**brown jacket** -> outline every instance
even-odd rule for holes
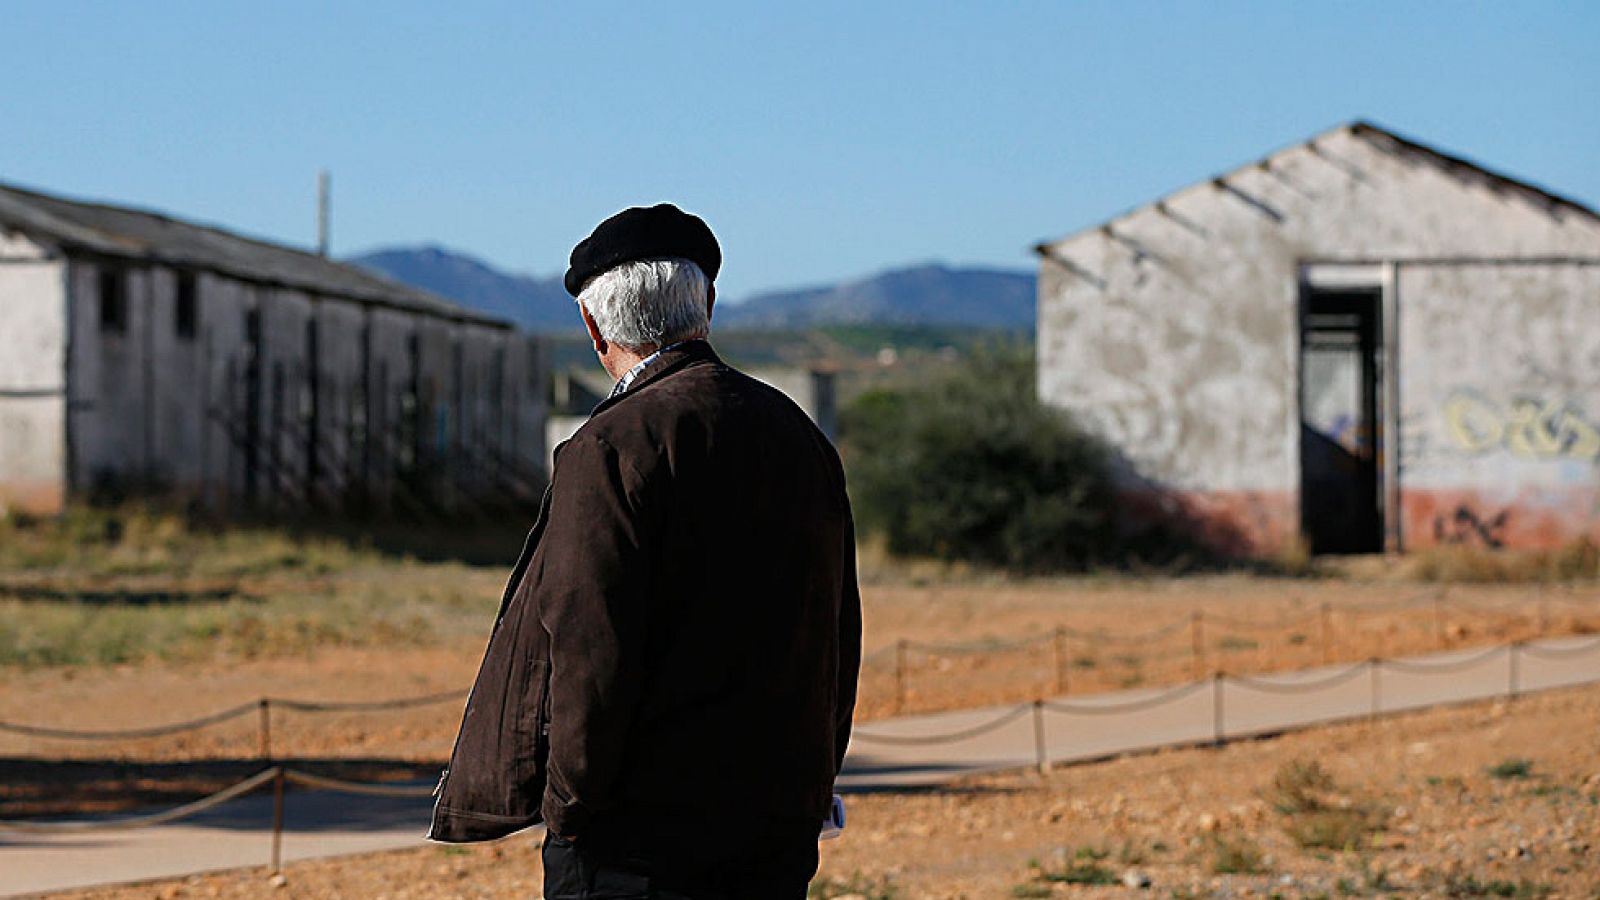
[[[726,366],[702,340],[663,352],[625,392],[600,404],[574,437],[557,448],[553,479],[505,594],[436,803],[430,838],[455,842],[492,839],[544,820],[557,834],[626,849],[710,829],[725,835],[771,822],[822,821],[849,736],[860,656],[860,610],[850,512],[837,453],[801,410],[779,392]]]

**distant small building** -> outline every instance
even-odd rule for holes
[[[1240,554],[1268,553],[1304,538],[1315,552],[1397,551],[1448,543],[1544,548],[1586,536],[1600,540],[1600,215],[1583,205],[1364,123],[1341,127],[1067,237],[1038,245],[1038,390],[1043,401],[1069,410],[1120,454],[1130,510],[1186,518],[1212,544]]]
[[[0,185],[0,474],[0,506],[54,511],[70,496],[131,490],[171,492],[218,506],[242,504],[279,509],[365,507],[447,512],[537,495],[542,481],[544,394],[536,344],[503,321],[475,313],[354,266],[154,213],[80,202]]]
[[[551,377],[552,392],[551,413],[546,423],[545,439],[551,455],[546,464],[553,467],[554,448],[573,435],[587,420],[592,409],[608,396],[614,383],[597,365],[592,370],[555,372]],[[749,375],[780,390],[805,411],[831,441],[836,436],[837,414],[833,372],[797,367],[760,367],[745,370]]]

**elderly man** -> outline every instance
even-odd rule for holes
[[[574,249],[565,279],[601,364],[617,383],[581,429],[556,450],[552,481],[506,591],[437,801],[429,837],[454,842],[493,839],[544,820],[545,898],[802,898],[817,865],[817,841],[850,732],[860,654],[860,618],[851,517],[837,453],[804,413],[782,394],[722,363],[707,342],[721,249],[704,221],[666,204],[626,210],[604,221]]]

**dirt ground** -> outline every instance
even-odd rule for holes
[[[842,840],[826,843],[813,897],[861,900],[1078,896],[1245,897],[1455,897],[1586,898],[1600,893],[1600,688],[1585,688],[1326,728],[1210,749],[1173,750],[1056,770],[1048,776],[1013,774],[971,778],[937,790],[851,796],[849,829]],[[292,864],[277,882],[259,868],[144,885],[58,894],[59,900],[131,900],[147,898],[461,898],[538,896],[537,845],[529,837],[514,837],[488,846],[442,847]]]
[[[1032,698],[1065,688],[1074,693],[1179,682],[1219,667],[1233,673],[1299,668],[1331,661],[1499,643],[1540,633],[1600,632],[1600,598],[1593,589],[1532,585],[1452,586],[1220,576],[1182,579],[1084,579],[1019,583],[869,584],[864,589],[866,662],[862,674],[858,719]],[[480,632],[434,645],[325,646],[306,654],[203,661],[153,661],[134,665],[0,670],[0,721],[80,729],[133,728],[188,719],[265,697],[311,700],[378,700],[467,688],[482,650]],[[254,712],[193,732],[136,740],[91,743],[0,733],[0,763],[9,770],[0,787],[0,817],[181,802],[233,782],[262,756],[261,718]],[[329,767],[375,780],[408,778],[444,760],[459,720],[460,701],[379,712],[303,712],[274,707],[270,720],[270,753],[304,768]]]

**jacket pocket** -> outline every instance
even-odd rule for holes
[[[538,626],[521,602],[513,603],[504,622],[493,633],[469,698],[447,775],[439,790],[432,835],[436,840],[463,841],[492,839],[539,822],[546,777],[547,740],[544,735],[550,666]]]
[[[550,663],[543,659],[531,659],[526,667],[524,684],[521,693],[523,705],[517,716],[514,740],[515,766],[516,780],[530,792],[543,793],[548,753],[548,706],[550,671]]]

